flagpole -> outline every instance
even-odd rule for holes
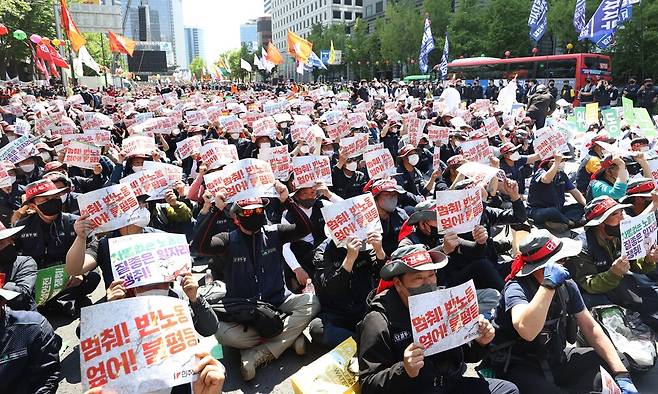
[[[53,3],[53,7],[55,19],[56,34],[58,39],[61,41],[63,38],[61,28],[61,17],[57,3]],[[65,95],[68,95],[68,80],[65,75],[62,68],[60,68],[61,72],[62,85],[64,90]],[[60,46],[60,56],[64,57],[63,51]],[[73,66],[71,63],[70,67],[72,68]]]
[[[108,63],[107,62],[104,47],[104,33],[100,33],[100,39],[102,56],[105,70],[104,71],[105,87],[108,88],[107,68],[108,67],[104,65]]]

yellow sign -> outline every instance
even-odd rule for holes
[[[599,122],[599,114],[598,116],[599,108],[598,103],[590,103],[586,105],[586,111],[585,118],[587,126]]]

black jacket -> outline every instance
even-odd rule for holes
[[[19,295],[8,302],[8,306],[14,310],[36,310],[36,304],[34,298],[34,291],[37,275],[37,265],[33,258],[26,256],[18,256],[14,262],[0,265],[0,273],[5,274],[5,281],[3,289],[17,292]]]
[[[416,378],[409,378],[403,366],[403,351],[413,342],[412,329],[408,308],[404,305],[396,290],[391,288],[378,295],[372,302],[369,312],[361,324],[358,351],[361,389],[363,394],[406,393],[421,394],[428,393],[452,393],[466,370],[466,362],[476,362],[481,360],[485,352],[478,344],[468,344],[424,358],[425,364]]]
[[[16,222],[16,226],[24,225],[25,227],[15,239],[16,246],[22,255],[33,257],[36,262],[39,269],[45,268],[65,262],[66,254],[73,243],[76,237],[74,229],[74,223],[78,216],[65,213],[60,214],[52,223],[48,224],[42,221],[38,214],[34,213]]]

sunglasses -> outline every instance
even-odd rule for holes
[[[252,209],[247,209],[242,211],[239,215],[239,216],[246,217],[250,217],[254,215],[259,215],[263,214],[264,210],[263,208],[256,208]]]

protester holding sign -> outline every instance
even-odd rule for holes
[[[0,289],[13,291],[17,293],[16,297],[8,301],[7,305],[14,310],[35,310],[36,308],[34,297],[35,284],[37,280],[37,265],[33,258],[29,256],[18,256],[18,252],[14,243],[14,237],[25,228],[21,226],[7,229],[4,225],[0,224]]]
[[[603,147],[596,142],[614,143],[615,139],[607,136],[607,134],[598,134],[591,139],[585,146],[588,150],[586,156],[585,154],[581,161],[575,177],[576,186],[581,193],[586,193],[589,184],[591,180],[591,176],[599,169],[601,160],[605,157],[605,153]]]
[[[428,196],[434,191],[436,179],[443,173],[440,168],[434,170],[427,182],[424,176],[416,167],[419,161],[419,156],[416,148],[412,145],[405,145],[398,154],[400,161],[395,178],[399,186],[409,194],[416,196]],[[403,198],[402,204],[407,204],[413,206],[419,202],[417,199],[407,200]]]
[[[380,275],[383,280],[392,281],[392,286],[379,294],[371,303],[369,312],[363,320],[359,343],[359,361],[361,388],[364,394],[385,392],[448,393],[459,391],[471,393],[499,393],[512,394],[520,392],[513,384],[496,379],[472,378],[464,377],[465,362],[473,362],[484,357],[484,348],[494,339],[495,331],[491,324],[476,312],[467,319],[477,321],[477,334],[473,344],[467,344],[426,357],[424,344],[413,342],[413,327],[419,324],[427,326],[431,322],[435,322],[441,318],[440,311],[434,311],[411,321],[409,309],[409,298],[436,290],[437,283],[436,270],[447,265],[447,257],[441,253],[430,253],[422,245],[400,247],[391,256],[391,261],[382,267]],[[461,296],[450,302],[451,316],[462,307]],[[439,341],[448,335],[448,331],[444,327],[429,336]]]

